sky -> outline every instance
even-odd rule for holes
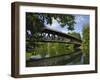
[[[80,32],[78,33],[82,34],[82,31],[83,25],[89,23],[90,19],[89,15],[73,15],[75,16],[75,20],[76,24],[74,24],[74,31],[76,32]],[[53,22],[52,25],[46,24],[46,27],[59,31],[64,32],[62,33],[67,33],[68,32],[67,25],[63,28],[62,28],[58,22],[54,19],[53,18]]]

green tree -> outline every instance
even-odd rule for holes
[[[81,37],[80,33],[76,32],[68,32],[68,34],[78,39],[81,39]]]
[[[82,47],[81,45],[83,53],[85,57],[85,59],[84,63],[89,63],[89,24],[84,24],[82,34],[83,35],[82,40]]]

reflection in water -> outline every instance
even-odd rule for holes
[[[65,65],[73,65],[86,64],[84,63],[84,59],[85,59],[83,55],[84,55],[80,49],[75,49],[75,46],[67,44],[61,43],[38,43],[36,47],[34,48],[33,53],[26,61],[26,67],[30,67],[41,66],[50,66]]]
[[[81,51],[78,51],[70,54],[66,54],[58,56],[45,58],[40,58],[42,59],[36,58],[38,59],[34,58],[31,58],[31,59],[27,61],[27,65],[25,66],[29,67],[40,66],[51,66],[64,65],[69,65],[82,64],[84,63],[83,57],[81,56],[83,56]]]
[[[78,55],[75,59],[74,58],[72,62],[65,64],[67,65],[71,65],[75,64],[76,65],[83,64],[84,62],[84,60],[83,53],[80,53],[79,56]]]

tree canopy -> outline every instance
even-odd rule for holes
[[[41,13],[26,13],[26,29],[31,31],[33,33],[38,30],[39,30],[46,25],[43,24],[48,24],[52,25],[53,21],[53,17],[61,26],[62,27],[67,27],[68,30],[74,30],[75,19],[74,21],[75,17],[73,15],[65,14],[55,14]]]

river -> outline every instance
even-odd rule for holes
[[[72,53],[60,55],[58,56],[49,57],[43,58],[42,59],[40,55],[34,56],[33,56],[28,60],[26,62],[26,67],[30,67],[43,66],[52,66],[65,65],[77,65],[84,64],[84,58],[83,54],[81,50],[79,50],[72,52]]]

